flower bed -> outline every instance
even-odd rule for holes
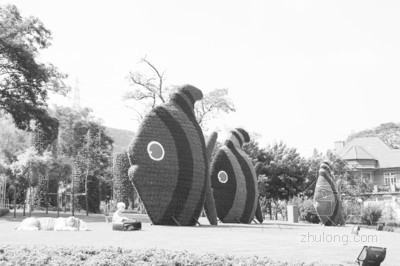
[[[266,257],[260,258],[256,256],[250,257],[223,256],[212,254],[199,255],[183,251],[170,251],[159,249],[135,250],[125,249],[117,247],[98,248],[85,247],[65,247],[61,248],[37,246],[33,247],[5,246],[0,246],[0,265],[177,265],[267,265],[301,265],[305,266],[310,265],[324,265],[316,263],[308,263],[295,264],[284,262],[275,262]]]

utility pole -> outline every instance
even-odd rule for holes
[[[73,108],[74,110],[79,112],[81,110],[80,99],[80,90],[79,85],[80,83],[78,77],[75,81],[75,85],[73,89]]]

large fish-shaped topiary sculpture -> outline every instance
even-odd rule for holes
[[[213,191],[218,217],[223,223],[251,223],[255,215],[259,223],[263,221],[259,204],[258,195],[258,190],[257,177],[252,162],[248,156],[241,148],[243,144],[250,141],[249,134],[244,130],[239,128],[232,131],[225,143],[217,152],[211,165],[211,184]]]
[[[171,95],[169,102],[154,108],[146,115],[129,147],[128,153],[131,166],[129,170],[129,178],[134,184],[152,222],[156,225],[177,225],[190,226],[196,224],[204,205],[207,190],[211,190],[209,179],[209,159],[207,155],[207,149],[202,131],[195,117],[194,110],[195,102],[202,99],[203,95],[200,90],[189,85],[178,88],[176,93]],[[211,202],[207,208],[215,208]],[[216,216],[210,221],[217,221]],[[209,142],[215,144],[215,140]],[[214,212],[208,210],[209,214]]]
[[[315,208],[318,215],[322,224],[327,225],[339,226],[345,224],[343,209],[341,200],[340,189],[340,185],[341,179],[337,179],[336,183],[331,174],[332,170],[330,163],[325,161],[320,164],[319,175],[317,181],[313,199]]]

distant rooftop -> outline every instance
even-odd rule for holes
[[[400,149],[393,149],[384,143],[380,138],[376,137],[364,137],[354,139],[345,145],[341,151],[339,151],[339,155],[346,160],[377,160],[379,168],[391,168],[400,167]]]

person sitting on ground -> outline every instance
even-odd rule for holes
[[[131,219],[128,218],[123,216],[122,217],[122,212],[124,211],[126,206],[125,203],[121,202],[118,202],[117,205],[117,210],[113,215],[112,222],[123,222]]]

